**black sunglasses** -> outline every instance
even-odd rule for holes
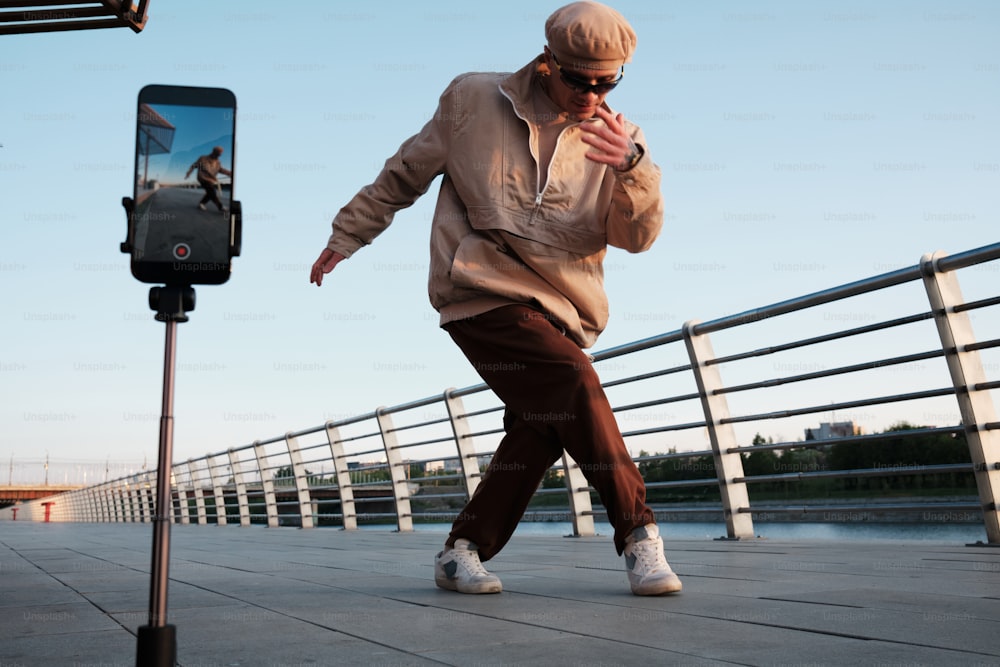
[[[621,81],[623,77],[623,67],[617,79],[607,82],[603,82],[591,84],[589,80],[575,74],[564,71],[554,54],[550,54],[562,81],[565,85],[580,94],[586,94],[592,92],[598,95],[603,95],[614,89]]]

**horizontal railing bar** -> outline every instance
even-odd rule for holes
[[[269,445],[271,444],[282,443],[285,441],[286,435],[282,435],[266,439],[262,439],[254,442],[250,447]]]
[[[445,442],[451,442],[455,439],[451,436],[446,436],[438,438],[402,444],[397,445],[391,449],[399,449],[400,450],[423,445],[434,444]],[[431,460],[441,460],[439,458]]]
[[[668,481],[646,483],[647,488],[683,488],[709,485],[718,486],[718,478],[714,476],[713,477]]]
[[[488,385],[482,383],[479,384],[460,389],[453,389],[446,392],[448,396],[459,398],[481,392],[489,389]]]
[[[603,383],[602,387],[609,388],[623,384],[646,380],[654,378],[691,370],[691,364],[675,367],[627,377],[609,381]]]
[[[372,438],[376,438],[381,436],[381,432],[375,431],[377,432],[373,432],[340,438],[334,442],[341,444],[350,442]]]
[[[765,356],[798,348],[832,341],[881,330],[923,321],[933,317],[933,313],[926,312],[851,329],[831,333],[778,345],[761,348],[746,352],[718,357],[705,362],[709,365],[716,365],[754,357]]]
[[[935,390],[929,390],[872,399],[868,399],[816,406],[805,408],[786,410],[720,419],[720,423],[736,423],[768,419],[774,419],[822,412],[894,402],[922,399],[954,394],[954,388],[944,388]]]
[[[459,456],[453,455],[451,456],[440,456],[423,459],[408,459],[404,461],[407,465],[424,464],[434,462],[455,461],[459,460]],[[432,479],[437,479],[437,477],[433,477]]]
[[[654,407],[662,405],[696,399],[700,398],[700,394],[696,393],[692,393],[682,395],[649,401],[624,405],[618,407],[612,408],[613,412],[619,412],[650,407]]]
[[[496,429],[491,429],[482,431],[478,431],[467,434],[462,437],[474,437],[479,436],[492,435],[501,433],[505,433],[505,428],[498,428]]]
[[[878,360],[796,375],[769,379],[757,382],[725,387],[714,391],[712,395],[717,395],[778,386],[798,382],[852,373],[929,359],[944,356],[944,350],[933,350],[931,351]]]
[[[750,323],[836,301],[913,281],[921,277],[921,270],[919,266],[913,266],[857,281],[833,288],[798,297],[741,313],[693,325],[692,330],[693,335],[702,335]]]
[[[952,427],[937,427],[886,432],[875,434],[856,435],[795,442],[769,443],[728,448],[726,453],[745,453],[759,451],[783,450],[797,448],[813,448],[826,447],[839,444],[864,444],[865,442],[904,437],[931,435],[960,434],[964,432],[964,428],[960,426]]]
[[[657,427],[653,427],[646,429],[642,429],[634,431],[622,432],[622,437],[630,437],[660,433],[671,432],[695,428],[702,428],[707,425],[704,420],[699,422],[693,422]]]
[[[436,494],[420,494],[419,496],[415,496],[410,500],[417,501],[428,499],[432,499],[451,498],[460,497],[464,498],[466,494],[463,492],[444,493]]]
[[[717,512],[724,515],[724,511],[721,506],[715,507],[670,507],[654,506],[652,508],[654,513],[663,512],[682,514],[705,513],[710,513]]]
[[[495,406],[497,407],[488,408],[472,411],[468,411],[461,415],[456,416],[459,419],[466,419],[471,417],[480,416],[505,410],[503,406]]]
[[[376,462],[369,465],[363,465],[352,468],[349,468],[348,472],[366,472],[374,470],[383,470],[388,467],[388,463],[380,463]]]
[[[326,423],[321,425],[315,426],[295,432],[289,432],[287,435],[294,438],[324,432],[327,427]],[[285,436],[283,436],[277,440],[284,439]]]
[[[696,458],[713,455],[713,450],[699,450],[695,451],[678,452],[640,457],[633,459],[637,464],[646,462],[666,460],[686,458]]]
[[[995,243],[978,248],[941,257],[936,260],[936,264],[939,271],[947,272],[967,267],[1000,258],[1000,243]]]
[[[387,430],[387,433],[392,433],[415,429],[442,423],[445,423],[451,421],[446,417],[432,420],[399,426],[394,426],[394,428]]]
[[[986,349],[991,349],[1000,346],[1000,339],[993,339],[986,341],[981,341],[964,346],[964,351],[972,351]]]
[[[645,350],[675,342],[679,342],[683,340],[683,334],[681,330],[677,330],[672,332],[662,334],[626,344],[621,345],[591,354],[595,363],[601,361],[621,356],[635,352]]]
[[[376,415],[383,414],[392,414],[406,411],[438,403],[443,401],[443,396],[438,394],[398,405],[389,407],[381,407],[375,411]]]
[[[883,504],[879,503],[856,505],[816,505],[780,506],[763,508],[741,507],[735,510],[739,513],[797,513],[806,514],[820,512],[831,513],[885,511],[922,511],[945,510],[982,511],[982,506],[977,504],[956,502],[957,503],[937,503]]]
[[[949,464],[906,466],[895,466],[883,468],[813,471],[809,472],[785,473],[770,475],[759,475],[735,478],[734,482],[759,483],[782,481],[796,481],[814,479],[823,479],[849,477],[878,477],[944,473],[955,472],[974,472],[972,464]]]
[[[962,312],[991,306],[1000,304],[1000,296],[996,296],[962,304],[957,304],[954,308],[954,312]]]

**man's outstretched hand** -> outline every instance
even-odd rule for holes
[[[325,248],[312,266],[310,274],[310,282],[314,283],[318,286],[322,286],[323,277],[332,271],[339,262],[345,259],[343,255]]]

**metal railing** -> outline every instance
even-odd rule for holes
[[[646,482],[649,495],[686,492],[719,499],[694,506],[667,504],[669,512],[716,512],[732,539],[754,537],[753,517],[869,510],[981,514],[989,544],[1000,544],[1000,435],[992,393],[1000,384],[985,375],[1000,365],[982,361],[1000,346],[1000,338],[976,339],[971,328],[974,317],[992,325],[1000,299],[994,292],[966,302],[957,283],[960,269],[998,270],[1000,243],[960,253],[925,255],[917,265],[711,321],[688,321],[681,329],[599,352],[593,355],[624,435],[641,469],[672,465],[699,473],[684,479]],[[365,523],[384,523],[404,532],[414,529],[414,521],[451,521],[478,484],[484,466],[502,434],[502,407],[486,385],[481,384],[319,425],[173,465],[173,520],[182,523],[293,525],[305,528],[334,524],[350,531]],[[919,414],[952,423],[906,430],[908,438],[964,438],[968,448],[967,462],[927,465],[893,461],[852,469],[784,468],[778,463],[771,474],[746,474],[747,457],[769,452],[780,462],[793,453],[834,447],[871,448],[900,435],[892,431],[817,439],[749,440],[764,424],[793,427],[824,413],[850,417],[860,410],[868,417]],[[973,477],[969,499],[884,501],[876,505],[834,499],[752,504],[750,488],[808,483],[943,474]],[[123,477],[47,499],[21,505],[16,519],[70,521],[150,521],[154,513],[155,472]],[[531,515],[567,515],[578,535],[594,535],[594,517],[602,514],[582,471],[567,455],[549,474],[558,484],[539,489]],[[785,332],[793,328],[811,335],[785,340]],[[849,303],[849,310],[828,310]]]

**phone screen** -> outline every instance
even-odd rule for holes
[[[133,274],[139,281],[182,285],[225,283],[230,276],[234,229],[232,210],[234,193],[236,100],[234,95],[226,89],[153,85],[142,88],[138,97],[131,249]]]

